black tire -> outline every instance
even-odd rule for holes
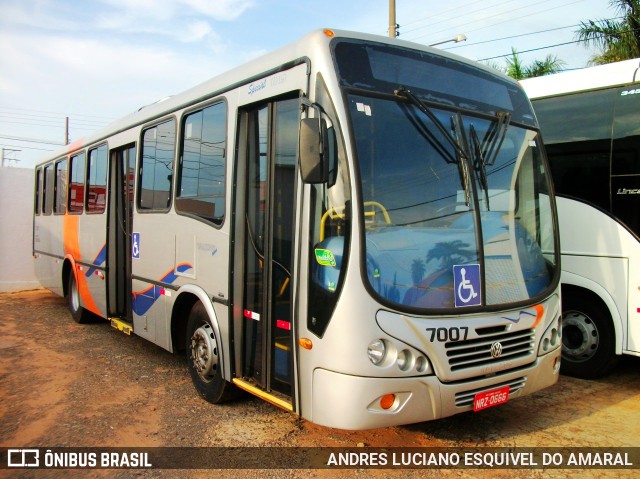
[[[187,366],[194,385],[199,394],[207,401],[215,404],[224,402],[235,397],[234,391],[236,388],[230,383],[223,379],[221,368],[219,343],[204,306],[201,302],[196,302],[192,308],[188,318],[186,340],[186,346]]]
[[[618,357],[615,353],[615,332],[610,314],[604,304],[590,295],[578,292],[563,293],[562,348],[561,372],[567,375],[587,379],[594,379],[605,375],[610,372],[617,362]]]
[[[85,324],[91,321],[91,313],[81,306],[80,296],[75,278],[72,272],[69,275],[67,296],[69,311],[74,321],[80,324]]]

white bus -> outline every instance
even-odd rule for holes
[[[362,429],[424,421],[503,403],[556,383],[559,374],[560,344],[559,250],[555,206],[547,166],[530,102],[517,83],[482,66],[428,47],[382,37],[323,30],[183,93],[143,109],[53,155],[36,167],[34,255],[41,284],[67,298],[73,318],[82,323],[93,312],[124,332],[138,335],[171,352],[186,352],[188,368],[198,393],[215,404],[243,389],[317,424],[346,429]]]
[[[521,81],[531,100],[541,128],[555,186],[561,232],[563,321],[562,372],[584,378],[599,377],[609,372],[623,353],[640,357],[640,60],[636,59]]]

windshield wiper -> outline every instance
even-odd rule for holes
[[[470,135],[474,146],[475,156],[474,167],[478,180],[484,191],[487,208],[490,211],[488,188],[488,181],[486,171],[486,166],[493,166],[506,135],[510,121],[510,112],[499,112],[497,115],[497,121],[492,124],[492,128],[488,131],[482,143],[479,140],[474,125],[470,124]]]
[[[470,194],[468,170],[468,161],[470,156],[466,139],[459,112],[457,117],[451,116],[451,122],[452,134],[437,117],[433,112],[430,107],[416,96],[409,90],[401,86],[393,92],[396,96],[410,100],[413,104],[429,118],[454,149],[457,157],[455,163],[457,162],[461,185],[465,192],[465,200],[467,208],[470,204]],[[455,117],[460,127],[456,127],[456,122]],[[445,161],[450,162],[445,157]]]
[[[475,158],[474,167],[478,181],[481,185],[484,191],[487,210],[490,211],[489,197],[488,192],[488,182],[486,174],[486,163],[482,149],[482,147],[473,124],[470,124],[470,136],[474,145],[475,153]]]

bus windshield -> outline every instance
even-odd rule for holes
[[[366,81],[356,86],[345,84],[359,171],[364,250],[366,265],[363,272],[370,289],[385,303],[402,310],[425,312],[460,307],[506,306],[544,295],[557,278],[557,260],[553,229],[553,211],[549,180],[536,130],[527,127],[530,110],[525,95],[497,76],[495,82],[495,94],[491,96],[491,83],[484,71],[479,82],[483,95],[476,94],[473,74],[467,73],[468,86],[438,84],[438,92],[425,92],[413,78],[398,77],[394,88],[383,92],[376,89],[390,86],[389,82]],[[467,90],[471,97],[466,99],[461,95]],[[495,104],[488,104],[486,98],[495,99]],[[354,48],[349,48],[352,62]],[[340,65],[339,48],[336,61]]]

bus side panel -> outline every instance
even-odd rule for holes
[[[66,215],[64,226],[64,240],[65,254],[72,257],[76,263],[76,278],[82,306],[93,313],[105,318],[107,318],[105,269],[106,263],[106,247],[105,240],[106,214],[85,214],[83,215]]]
[[[629,257],[629,296],[627,326],[627,341],[625,346],[626,350],[625,352],[633,355],[640,356],[640,245],[638,245],[634,255]]]
[[[61,242],[62,216],[46,215],[35,217],[34,228],[34,249],[38,252],[34,267],[36,276],[43,287],[50,290],[56,294],[63,296],[64,292],[62,280],[62,260],[64,253]]]
[[[177,277],[174,271],[175,237],[171,232],[175,227],[175,215],[171,213],[147,213],[135,215],[133,225],[134,234],[138,239],[137,255],[132,257],[132,308],[135,333],[166,349],[171,350],[170,339],[165,332],[169,326],[172,289],[177,286],[176,281]],[[186,271],[193,266],[188,263],[183,266]]]

